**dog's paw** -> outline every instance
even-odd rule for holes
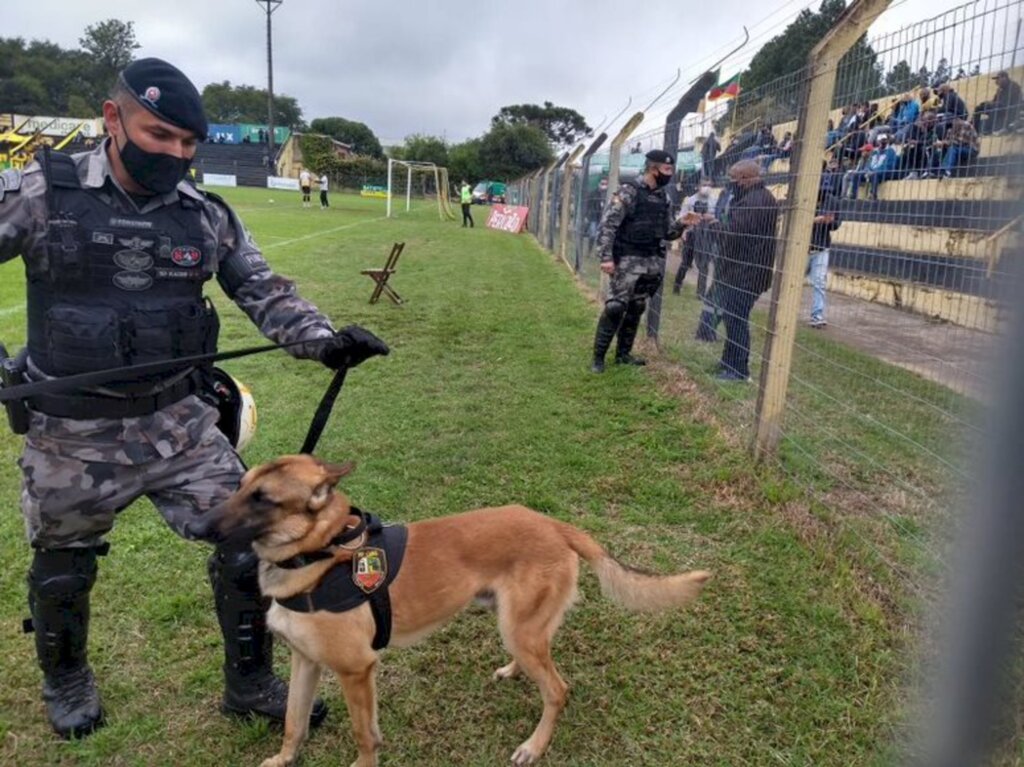
[[[522,767],[533,764],[539,759],[540,754],[534,753],[528,741],[518,747],[511,757],[511,764],[517,767]]]
[[[492,678],[493,680],[497,681],[514,677],[519,673],[519,668],[517,662],[514,660],[508,664],[499,668],[493,673]]]
[[[265,760],[261,763],[260,767],[289,767],[293,764],[292,760],[286,758],[279,754]]]

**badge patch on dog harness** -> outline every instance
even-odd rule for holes
[[[386,553],[383,549],[369,547],[357,550],[353,556],[352,575],[354,583],[365,593],[369,594],[376,590],[386,579],[388,570]]]

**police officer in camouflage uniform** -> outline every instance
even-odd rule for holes
[[[616,364],[645,365],[645,360],[632,356],[631,351],[647,299],[656,293],[661,284],[665,268],[665,240],[678,239],[685,225],[681,222],[672,221],[671,208],[665,188],[674,176],[674,157],[664,150],[653,150],[645,155],[644,173],[635,180],[623,183],[617,190],[602,217],[597,238],[596,253],[600,259],[602,271],[610,276],[608,296],[596,330],[592,371],[599,374],[605,370],[605,356],[613,339],[617,334]]]
[[[133,62],[121,74],[102,111],[109,136],[95,151],[70,156],[52,152],[20,172],[5,170],[0,178],[0,263],[21,255],[27,273],[28,351],[26,377],[36,380],[211,352],[216,348],[218,324],[212,305],[203,298],[203,284],[213,278],[269,339],[277,342],[310,341],[290,348],[295,357],[317,359],[332,368],[351,366],[389,349],[378,337],[353,325],[337,333],[325,316],[297,295],[292,282],[274,274],[232,210],[218,197],[198,191],[185,177],[207,125],[198,91],[178,68],[155,58]],[[155,378],[115,381],[90,391],[36,396],[29,400],[29,425],[20,465],[23,473],[21,504],[33,557],[28,577],[29,603],[48,717],[62,737],[82,736],[103,724],[103,711],[86,655],[90,592],[97,574],[97,560],[117,513],[145,494],[176,533],[190,539],[195,520],[235,490],[246,467],[217,425],[218,411],[204,400],[204,371],[193,369]],[[207,564],[225,647],[223,711],[284,720],[288,687],[271,672],[271,639],[264,622],[267,603],[259,594],[256,559],[251,550],[216,549]],[[318,700],[311,716],[317,724],[327,712]]]

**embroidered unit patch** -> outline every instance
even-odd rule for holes
[[[376,590],[385,580],[387,576],[387,559],[385,551],[379,548],[366,547],[355,551],[352,562],[352,575],[354,583],[365,593],[369,594]]]

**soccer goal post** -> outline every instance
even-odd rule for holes
[[[455,214],[451,205],[449,189],[450,185],[447,168],[426,162],[397,160],[388,158],[387,217],[391,218],[401,212],[411,212],[414,200],[433,201],[442,220],[455,220]]]

